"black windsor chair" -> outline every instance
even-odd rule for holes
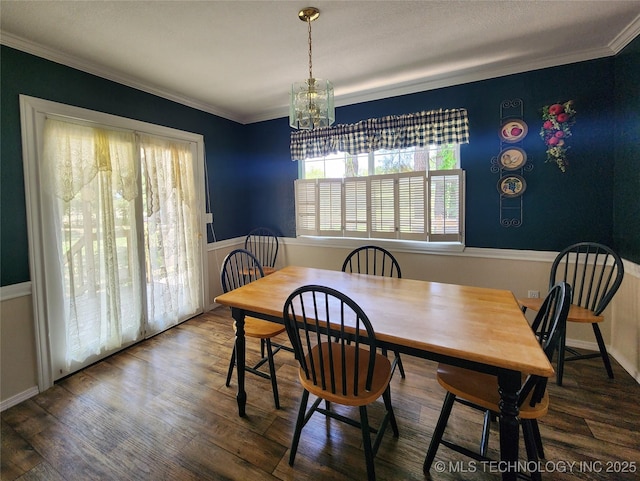
[[[424,461],[423,470],[426,475],[429,471],[441,444],[455,451],[478,461],[491,461],[486,456],[489,437],[490,421],[498,416],[500,411],[499,405],[500,399],[497,376],[439,363],[437,370],[437,382],[448,391]],[[519,415],[528,461],[527,466],[538,466],[538,460],[545,458],[537,420],[548,412],[549,401],[547,389],[547,378],[530,375],[525,377],[518,395]],[[571,287],[564,281],[553,286],[545,298],[531,327],[550,361],[565,330],[571,295]],[[473,451],[450,440],[443,439],[443,435],[449,419],[455,401],[484,412],[484,422],[479,452]],[[540,472],[535,470],[530,473],[533,480],[541,480]]]
[[[390,422],[395,438],[399,435],[390,395],[391,363],[385,356],[376,352],[376,337],[368,317],[352,299],[332,288],[312,285],[297,288],[285,302],[283,314],[288,335],[300,365],[299,378],[303,390],[290,453],[289,464],[293,466],[302,430],[315,411],[328,417],[361,428],[368,480],[375,480],[374,459],[386,428]],[[367,406],[377,400],[381,395],[384,401],[385,413],[378,430],[369,425]],[[359,408],[360,420],[351,419],[331,409],[331,403]],[[309,394],[313,394],[317,398],[307,412]],[[325,408],[320,407],[321,400],[325,400]],[[372,444],[372,432],[376,436]]]
[[[613,379],[614,376],[610,361],[599,325],[604,319],[603,312],[622,283],[624,272],[623,262],[619,255],[610,248],[602,244],[590,242],[580,242],[572,245],[562,250],[555,259],[551,268],[549,285],[551,286],[560,281],[567,281],[572,287],[572,304],[568,317],[568,322],[591,323],[599,350],[597,353],[581,354],[575,350],[566,346],[566,332],[558,345],[557,371],[556,383],[562,385],[565,362],[596,357],[601,357],[609,378]],[[523,298],[518,300],[524,313],[527,309],[538,310],[540,299]],[[566,358],[565,351],[572,355]]]
[[[344,262],[342,268],[343,272],[368,274],[381,276],[401,278],[401,269],[399,263],[389,251],[381,247],[372,245],[367,245],[358,248],[349,253]],[[392,366],[394,372],[397,365],[402,378],[406,377],[401,357],[399,352],[394,352],[395,357]],[[386,348],[383,352],[386,356]]]
[[[245,336],[260,339],[261,343],[261,358],[254,366],[246,366],[245,370],[271,381],[276,409],[280,407],[274,359],[274,354],[283,349],[293,352],[292,348],[270,341],[276,336],[285,332],[285,327],[280,324],[247,316],[245,320]],[[263,270],[257,258],[247,250],[237,248],[227,255],[223,262],[221,273],[221,280],[222,288],[225,293],[254,281],[264,276]],[[229,387],[234,367],[236,363],[236,348],[234,343],[225,386]],[[269,369],[268,374],[258,369],[267,362]]]

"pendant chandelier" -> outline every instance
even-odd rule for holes
[[[292,84],[290,96],[290,126],[297,129],[306,130],[312,130],[316,128],[329,126],[333,124],[335,120],[334,95],[333,86],[330,81],[312,77],[312,51],[311,22],[317,19],[321,13],[314,7],[307,7],[298,13],[299,19],[308,23],[309,78],[301,82],[296,82]]]

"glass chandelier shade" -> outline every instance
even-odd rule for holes
[[[311,22],[319,17],[319,10],[314,7],[309,7],[300,11],[298,15],[300,19],[307,22],[308,28],[309,78],[301,82],[296,82],[292,84],[290,95],[290,126],[295,129],[308,130],[332,125],[335,121],[334,90],[331,82],[323,79],[314,78],[312,72],[312,55]]]
[[[323,79],[310,78],[304,81],[292,83],[290,98],[290,126],[297,129],[306,130],[312,130],[316,128],[330,126],[335,122],[334,91],[333,86],[331,82]]]

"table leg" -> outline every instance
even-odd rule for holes
[[[236,308],[232,308],[232,316],[235,320],[236,326],[235,351],[236,349],[236,368],[238,384],[237,401],[239,413],[239,417],[244,417],[246,413],[245,409],[246,405],[245,376],[246,355],[245,346],[245,337],[244,324],[245,315],[244,310]]]
[[[521,386],[521,377],[519,372],[513,371],[503,371],[498,374],[499,391],[501,399],[499,404],[500,408],[500,451],[501,459],[500,468],[503,480],[515,481],[517,477],[518,465],[519,431],[519,408],[517,403],[518,397],[517,393]]]

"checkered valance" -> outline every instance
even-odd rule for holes
[[[469,142],[467,109],[442,109],[403,115],[364,120],[354,124],[343,124],[311,130],[296,131],[291,133],[291,160],[319,157],[340,151],[354,155],[384,149],[400,149],[414,146],[421,147],[432,145]]]

